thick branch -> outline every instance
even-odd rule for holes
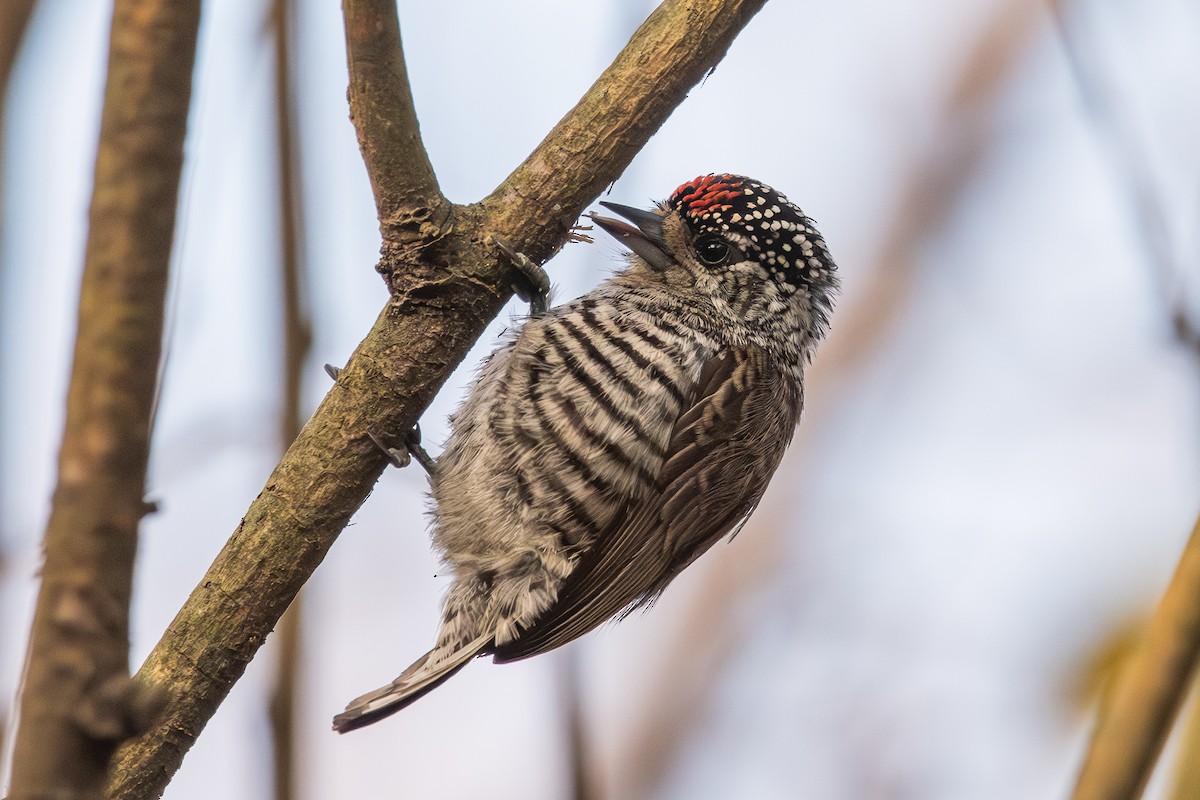
[[[152,406],[160,351],[164,300],[199,17],[198,1],[117,0],[113,14],[108,73],[81,290],[78,327],[56,487],[45,538],[45,560],[33,627],[14,758],[11,798],[102,797],[110,758],[121,740],[144,731],[157,708],[155,694],[131,682],[128,672],[128,616],[138,523],[147,510],[143,498]]]
[[[1071,800],[1130,800],[1141,796],[1195,671],[1200,650],[1200,523],[1199,519],[1167,590],[1140,643],[1116,677],[1101,706],[1096,728]]]
[[[237,529],[138,674],[171,690],[172,702],[154,730],[124,749],[110,794],[123,799],[159,796],[185,753],[288,605],[370,491],[385,463],[366,435],[369,430],[388,438],[408,429],[509,296],[507,264],[502,265],[489,236],[498,233],[537,258],[560,249],[581,209],[620,173],[696,81],[721,58],[733,37],[766,0],[666,0],[578,105],[510,178],[481,205],[455,208],[441,200],[420,147],[415,118],[392,104],[411,105],[404,73],[393,0],[346,0],[351,103],[379,208],[384,241],[381,265],[394,295],[327,396],[279,464]]]

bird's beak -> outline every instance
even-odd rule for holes
[[[632,225],[617,219],[591,214],[591,219],[600,227],[640,257],[652,268],[659,271],[663,270],[670,264],[671,260],[666,251],[663,230],[663,218],[659,214],[628,206],[602,201],[601,205],[633,223]]]

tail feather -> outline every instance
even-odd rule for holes
[[[399,711],[442,684],[460,670],[492,641],[492,635],[484,635],[468,643],[446,657],[430,661],[437,650],[431,651],[413,664],[391,683],[352,700],[344,711],[333,718],[333,729],[339,733],[345,733],[373,723]]]

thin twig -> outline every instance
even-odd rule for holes
[[[963,197],[972,187],[986,156],[993,151],[996,132],[987,116],[1044,18],[1042,0],[1023,0],[998,5],[995,16],[985,28],[945,97],[938,122],[940,138],[924,157],[918,157],[897,201],[873,270],[855,304],[839,314],[835,336],[824,346],[816,369],[825,370],[827,379],[847,374],[872,360],[876,343],[885,342],[910,299],[920,265],[921,249],[963,202]]]
[[[161,346],[164,305],[199,18],[199,0],[117,0],[113,12],[108,70],[81,289],[76,340],[56,486],[44,542],[45,558],[32,633],[15,746],[11,800],[54,797],[101,798],[111,755],[122,740],[145,731],[161,703],[158,693],[130,679],[128,669],[130,595],[139,521],[150,509],[143,500],[150,433],[150,418]]]
[[[587,95],[488,200],[475,207],[452,206],[441,197],[421,145],[404,73],[394,0],[345,0],[351,110],[376,197],[384,240],[380,269],[388,279],[393,296],[331,390],[278,465],[235,532],[138,673],[141,677],[170,689],[171,703],[152,731],[123,749],[109,790],[113,798],[146,798],[159,796],[194,740],[381,474],[385,462],[367,433],[389,437],[409,428],[510,295],[508,267],[489,240],[498,233],[535,259],[561,248],[584,206],[621,172],[692,86],[716,63],[765,0],[668,0],[656,10]]]
[[[1190,317],[1184,297],[1183,277],[1187,268],[1181,263],[1169,220],[1166,201],[1155,178],[1147,150],[1131,125],[1129,112],[1106,73],[1104,63],[1089,46],[1089,36],[1081,30],[1080,4],[1073,4],[1075,13],[1065,0],[1056,0],[1050,4],[1063,49],[1085,105],[1101,140],[1108,147],[1114,179],[1121,185],[1142,245],[1141,249],[1168,314],[1170,325],[1180,343],[1200,353],[1200,322]]]

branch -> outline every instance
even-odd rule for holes
[[[1200,800],[1200,686],[1193,677],[1190,693],[1190,699],[1184,704],[1190,709],[1179,733],[1177,755],[1171,780],[1171,787],[1164,796],[1165,800]]]
[[[287,447],[302,427],[302,373],[312,344],[312,324],[307,304],[308,293],[302,251],[303,186],[297,165],[298,153],[295,133],[297,128],[292,70],[292,50],[294,0],[275,0],[272,10],[272,24],[274,29],[275,63],[276,126],[278,157],[280,244],[280,304],[282,308],[282,407],[279,431],[281,447]]]
[[[128,669],[128,617],[138,524],[148,509],[143,499],[151,415],[161,344],[164,297],[173,231],[199,16],[198,1],[117,0],[113,13],[108,72],[82,281],[76,341],[56,487],[44,541],[45,559],[33,626],[14,755],[11,798],[101,798],[111,757],[120,741],[145,731],[161,704],[158,693],[130,680]]]
[[[307,295],[301,254],[302,244],[301,228],[302,186],[296,165],[294,97],[291,54],[294,0],[275,0],[271,13],[274,36],[276,120],[280,230],[280,300],[283,311],[280,334],[283,374],[279,436],[282,450],[296,437],[302,423],[302,378],[312,339],[312,327],[305,300]],[[268,710],[271,727],[275,800],[293,800],[297,797],[298,695],[302,680],[303,658],[302,644],[304,597],[303,593],[296,596],[277,626],[275,674],[269,697]]]
[[[1166,199],[1158,184],[1149,149],[1130,120],[1125,101],[1109,68],[1099,54],[1094,39],[1081,18],[1082,5],[1055,0],[1050,6],[1066,58],[1082,100],[1103,145],[1107,146],[1114,179],[1124,191],[1135,232],[1141,239],[1141,248],[1179,343],[1200,353],[1200,331],[1189,313],[1185,298],[1186,276],[1193,267],[1180,256]]]
[[[386,461],[366,436],[369,430],[386,438],[408,430],[511,293],[508,270],[488,238],[498,233],[536,259],[560,249],[584,206],[617,177],[692,86],[719,61],[734,37],[766,0],[667,0],[649,19],[581,101],[522,165],[483,204],[456,207],[441,197],[422,147],[404,71],[394,0],[344,0],[352,114],[375,193],[384,239],[380,264],[393,295],[338,380],[275,469],[241,523],[144,664],[138,676],[170,689],[171,702],[153,731],[124,748],[109,793],[118,799],[159,796],[190,746],[381,474]]]
[[[569,796],[572,800],[600,800],[604,795],[602,780],[585,720],[581,666],[582,651],[577,648],[568,648],[558,656],[560,702],[562,706],[564,745],[571,789]]]
[[[965,194],[974,188],[982,168],[997,146],[998,131],[989,121],[989,110],[997,104],[1035,36],[1042,31],[1044,4],[1039,0],[1019,0],[995,5],[992,19],[983,27],[945,95],[933,124],[942,133],[924,153],[917,153],[875,257],[872,269],[854,305],[839,307],[838,335],[823,345],[816,369],[825,370],[824,382],[843,379],[874,360],[877,343],[887,342],[916,289],[923,249],[965,201]]]
[[[5,134],[9,127],[6,111],[6,100],[12,69],[16,61],[27,26],[35,10],[36,0],[8,0],[0,5],[0,154],[5,152]],[[6,746],[10,714],[7,699],[0,701],[0,752],[7,752]],[[4,159],[0,157],[0,249],[3,249],[6,217],[4,205],[5,192]],[[9,515],[4,507],[0,504],[0,575],[5,571],[6,563],[3,542],[7,540],[3,526]],[[5,284],[6,272],[14,268],[11,260],[0,264],[0,285]],[[0,402],[0,418],[4,415],[5,410]],[[0,449],[8,444],[0,438]],[[5,634],[4,630],[0,627],[0,638]]]
[[[1142,641],[1115,678],[1101,706],[1095,730],[1071,800],[1129,800],[1140,797],[1186,693],[1200,654],[1200,524],[1198,520],[1172,579]]]
[[[17,59],[27,26],[36,8],[36,0],[6,0],[0,7],[0,110],[4,107],[4,102],[12,69]]]
[[[451,206],[442,194],[421,137],[403,52],[395,0],[344,0],[343,6],[350,81],[349,92],[350,112],[374,195],[383,238],[389,241],[417,241],[436,238]]]

